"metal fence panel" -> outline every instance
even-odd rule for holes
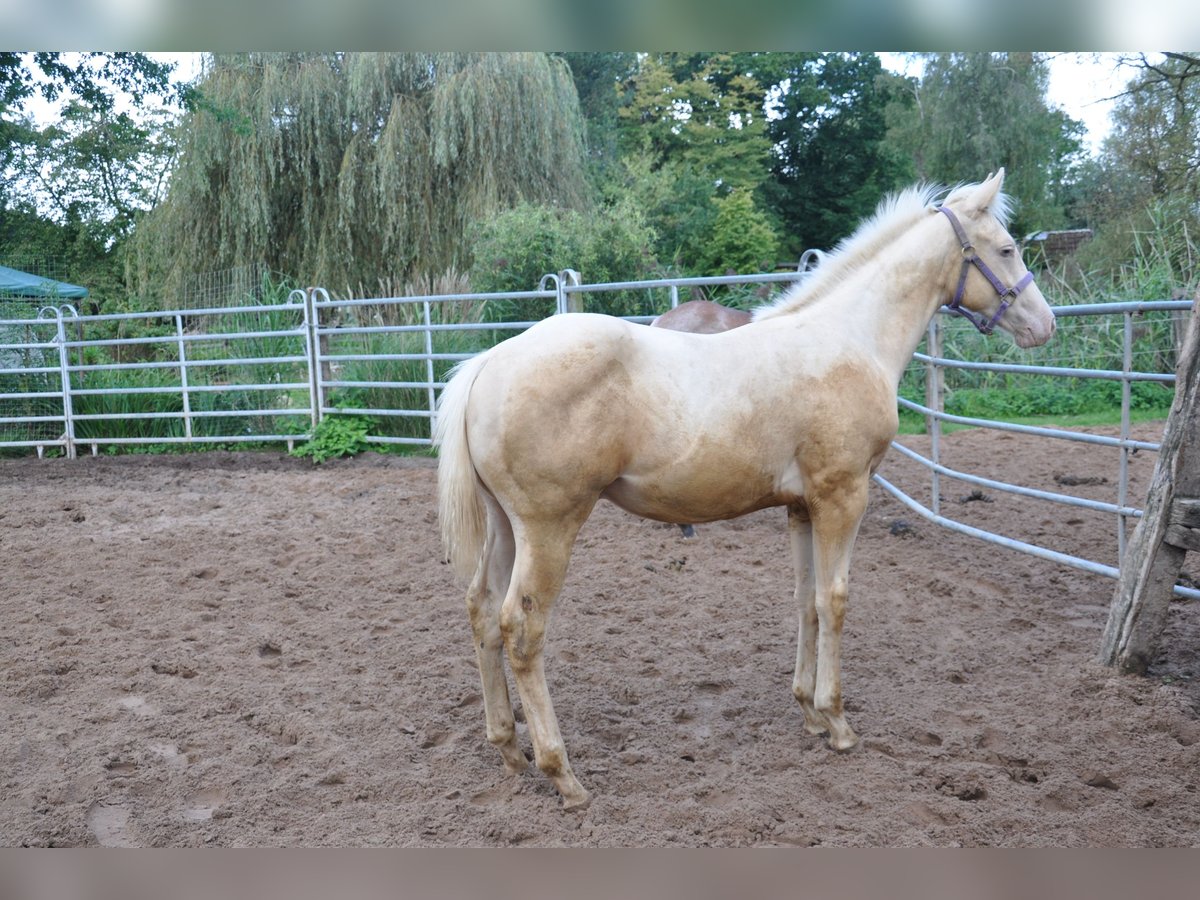
[[[367,415],[374,421],[367,439],[376,443],[429,447],[437,397],[454,365],[553,314],[579,309],[606,312],[641,322],[680,303],[689,292],[756,289],[763,292],[803,278],[799,272],[585,284],[574,271],[544,276],[538,290],[500,294],[473,293],[335,300],[322,287],[293,292],[281,303],[84,316],[68,306],[42,308],[36,318],[0,319],[0,447],[75,454],[79,446],[98,454],[100,448],[134,445],[285,443],[290,447],[307,438],[325,415]],[[1063,503],[1112,514],[1121,555],[1129,521],[1141,515],[1128,498],[1128,453],[1159,448],[1158,444],[1129,437],[1133,385],[1173,385],[1170,340],[1145,330],[1164,327],[1151,314],[1177,315],[1191,307],[1186,301],[1151,301],[1056,307],[1061,332],[1050,352],[1028,360],[1006,342],[985,343],[976,335],[936,316],[906,378],[910,395],[924,393],[924,404],[902,397],[901,408],[924,416],[932,440],[929,458],[897,445],[897,452],[918,460],[931,474],[931,503],[926,506],[878,476],[876,484],[915,511],[944,527],[1094,573],[1115,576],[1118,568],[1098,560],[1083,560],[981,530],[941,514],[939,479],[950,478],[1044,502]],[[946,422],[1112,446],[1118,451],[1117,499],[1110,503],[1053,493],[954,470],[940,462],[941,423]],[[1119,382],[1122,413],[1119,438],[949,413],[945,404],[947,374],[1000,386],[1024,378],[1086,379]],[[1086,340],[1090,359],[1103,359],[1109,367],[1083,366],[1069,354]],[[1200,597],[1200,592],[1178,587],[1182,596]]]

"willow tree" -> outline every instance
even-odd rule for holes
[[[583,201],[583,150],[578,99],[567,65],[558,58],[538,53],[259,53],[213,56],[198,87],[199,100],[181,128],[179,157],[166,200],[139,226],[132,273],[140,293],[173,296],[190,273],[260,262],[308,283],[323,284],[338,292],[370,290],[383,279],[396,282],[469,266],[471,252],[463,237],[471,223],[522,201],[578,207]]]
[[[1046,56],[1027,52],[932,53],[926,56],[924,72],[909,106],[894,106],[890,143],[911,155],[917,177],[938,182],[975,181],[1002,165],[1007,169],[1005,188],[1018,202],[1014,220],[1014,233],[1062,226],[1068,221],[1063,207],[1071,168],[1080,157],[1082,126],[1047,100],[1049,72]]]

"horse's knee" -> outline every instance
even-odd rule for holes
[[[827,623],[840,630],[844,618],[848,602],[848,583],[846,579],[840,578],[834,581],[824,595],[818,594],[815,605],[815,612],[817,617],[823,624]]]

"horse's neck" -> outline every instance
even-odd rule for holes
[[[927,221],[919,225],[849,277],[827,306],[833,316],[840,312],[861,338],[871,343],[873,358],[899,382],[936,311],[948,297],[949,281],[954,277],[956,258],[941,236],[927,226],[933,223]]]

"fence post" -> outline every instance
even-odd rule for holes
[[[1131,435],[1130,418],[1131,396],[1131,381],[1129,376],[1132,371],[1132,343],[1133,339],[1132,314],[1126,311],[1123,315],[1123,354],[1121,388],[1121,412],[1120,435],[1122,441],[1128,441]],[[1124,442],[1120,448],[1117,504],[1122,507],[1127,506],[1129,449]],[[1118,568],[1122,563],[1125,556],[1127,541],[1127,522],[1124,513],[1118,513],[1117,529],[1118,545]]]
[[[73,459],[77,457],[72,403],[69,352],[67,345],[66,332],[62,308],[52,308],[56,322],[56,342],[59,350],[60,380],[63,400],[64,422],[64,433],[63,437],[67,459]]]
[[[582,282],[581,275],[577,270],[565,269],[558,273],[558,289],[562,298],[560,305],[560,310],[566,312],[583,312],[583,294],[568,290],[572,287],[578,287]]]
[[[1130,672],[1143,672],[1154,658],[1157,642],[1166,623],[1170,602],[1187,550],[1200,551],[1200,317],[1195,314],[1200,301],[1199,291],[1176,374],[1175,395],[1149,489],[1143,514],[1134,531],[1125,554],[1101,644],[1100,662]]]
[[[428,384],[427,393],[430,416],[430,436],[432,441],[436,417],[436,400],[434,386],[435,370],[433,356],[431,309],[430,301],[426,300],[423,303],[423,312],[425,327],[424,337],[426,373]]]
[[[314,300],[315,288],[311,287],[303,291],[306,353],[310,394],[310,403],[311,425],[315,429],[321,420],[322,396],[320,381],[320,355],[318,335],[318,315]]]
[[[939,414],[943,411],[944,391],[944,373],[935,360],[942,357],[940,311],[930,321],[927,334],[927,353],[931,359],[927,364],[926,373],[926,406]],[[926,429],[931,439],[931,461],[936,465],[940,465],[940,453],[941,419],[936,415],[928,414],[926,418]],[[935,470],[931,470],[931,510],[935,515],[940,514],[940,482],[939,473]]]
[[[62,320],[62,310],[72,307],[44,306],[37,313],[37,318],[47,318],[46,313],[54,313],[54,341],[59,347],[59,383],[62,393],[62,441],[68,460],[76,459],[76,442],[74,442],[74,411],[71,401],[71,353],[67,346],[67,334],[66,325]]]
[[[181,391],[185,430],[185,437],[189,440],[193,437],[190,404],[189,386],[187,372],[187,366],[182,315],[176,314],[175,319],[177,334],[177,341],[180,367]]]

